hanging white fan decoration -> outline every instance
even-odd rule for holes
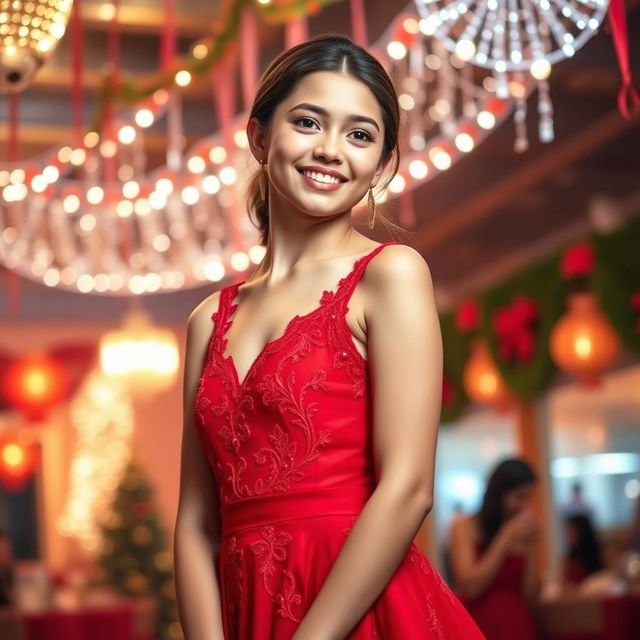
[[[491,70],[496,80],[496,95],[501,98],[509,97],[509,80],[513,78],[522,81],[524,72],[528,71],[538,84],[539,137],[544,143],[554,140],[552,109],[547,79],[553,64],[572,56],[598,31],[607,12],[610,0],[414,0],[421,19],[421,31],[440,40],[448,50],[466,62]],[[517,151],[524,151],[528,146],[525,124],[526,110],[526,97],[516,97],[517,104],[514,114],[517,137],[515,147]]]

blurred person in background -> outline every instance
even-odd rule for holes
[[[564,581],[566,586],[577,586],[589,575],[599,571],[603,568],[600,545],[590,518],[585,515],[574,515],[564,519],[567,539],[567,553],[564,559]]]
[[[13,584],[14,580],[13,567],[13,559],[11,543],[9,536],[5,528],[0,525],[0,606],[12,605],[13,601]]]
[[[540,525],[530,506],[537,479],[533,469],[522,459],[507,459],[499,463],[490,474],[481,507],[476,514],[455,518],[451,528],[451,563],[457,588],[463,602],[488,640],[535,640],[537,636],[530,606],[538,599],[540,582],[535,563],[536,544],[539,537]]]
[[[562,514],[566,518],[576,515],[583,515],[593,520],[594,516],[593,511],[590,505],[583,500],[582,484],[577,481],[572,484],[571,497],[569,501],[565,505],[562,510]]]

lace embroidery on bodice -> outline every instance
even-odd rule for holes
[[[265,359],[271,354],[280,350],[296,336],[305,330],[310,341],[315,337],[320,338],[319,325],[326,321],[330,313],[333,320],[339,318],[343,321],[332,324],[345,326],[344,317],[348,311],[348,302],[367,264],[381,248],[389,244],[400,244],[393,242],[382,244],[355,261],[349,273],[341,278],[334,290],[323,290],[318,305],[306,314],[297,314],[290,319],[281,335],[265,344],[252,363],[241,382],[232,354],[224,355],[227,344],[226,335],[233,321],[232,316],[239,305],[235,301],[239,287],[246,281],[235,283],[221,290],[218,310],[212,316],[215,322],[216,344],[218,356],[226,363],[237,384],[241,388],[245,387]],[[365,360],[354,346],[347,324],[348,337],[353,349],[360,357],[360,362]],[[342,354],[344,359],[348,354]],[[336,337],[345,337],[344,334]]]
[[[368,262],[386,245],[400,243],[384,243],[355,261],[350,272],[341,279],[333,291],[324,290],[318,306],[308,313],[294,316],[287,325],[283,334],[267,343],[250,366],[244,379],[240,381],[232,356],[224,353],[232,315],[238,305],[234,301],[241,282],[221,289],[218,309],[212,316],[214,325],[206,362],[196,397],[195,409],[202,425],[207,425],[217,433],[227,454],[216,456],[208,445],[209,456],[217,477],[222,503],[227,504],[235,500],[286,491],[305,478],[305,468],[320,455],[321,449],[331,441],[332,431],[314,418],[320,409],[318,392],[329,402],[331,398],[331,371],[343,369],[351,382],[353,399],[364,397],[366,382],[367,362],[355,345],[345,317],[348,310],[348,302]],[[274,420],[266,437],[258,445],[251,443],[253,416],[257,402],[272,409],[282,420]],[[329,349],[331,366],[308,367],[304,371],[292,366],[310,355],[314,349]],[[205,382],[215,375],[225,392],[205,392]],[[249,473],[249,458],[253,463]],[[267,473],[258,473],[262,467]]]

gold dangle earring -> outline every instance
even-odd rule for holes
[[[376,204],[375,199],[373,193],[373,187],[370,187],[368,197],[368,206],[370,210],[369,223],[369,228],[373,229],[374,225],[375,217],[375,212]]]
[[[261,163],[261,170],[260,181],[259,185],[261,198],[264,202],[266,199],[268,182],[266,166],[266,163]]]

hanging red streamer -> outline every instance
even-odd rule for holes
[[[7,150],[7,159],[10,164],[17,162],[18,156],[18,138],[19,116],[19,95],[16,91],[8,94],[9,120],[9,132]],[[18,317],[20,306],[20,280],[17,274],[9,269],[7,278],[8,298],[8,309],[10,317]]]
[[[352,39],[359,45],[366,48],[368,45],[368,37],[366,21],[366,17],[363,0],[350,0],[351,21]]]
[[[628,37],[625,8],[623,0],[611,0],[608,15],[609,23],[612,33],[615,48],[622,77],[622,85],[618,94],[618,106],[621,113],[625,118],[630,118],[640,113],[640,98],[632,84],[629,61],[628,42]],[[631,111],[628,106],[631,103]]]
[[[285,48],[288,49],[309,39],[307,16],[302,16],[286,23],[285,30]]]
[[[81,0],[75,0],[72,5],[71,22],[71,46],[72,68],[72,89],[71,93],[72,107],[72,119],[73,125],[74,145],[79,148],[83,143],[83,104],[84,98],[82,72],[84,64],[83,55],[84,42],[83,41],[83,31],[81,15]]]
[[[164,22],[162,31],[160,63],[163,71],[169,68],[175,57],[176,52],[175,5],[175,0],[163,0],[164,4]]]
[[[242,82],[243,105],[245,110],[249,110],[253,101],[255,89],[257,84],[258,74],[258,39],[256,17],[255,11],[251,8],[245,7],[242,12],[240,32],[240,41],[242,44],[242,54],[240,58]]]

